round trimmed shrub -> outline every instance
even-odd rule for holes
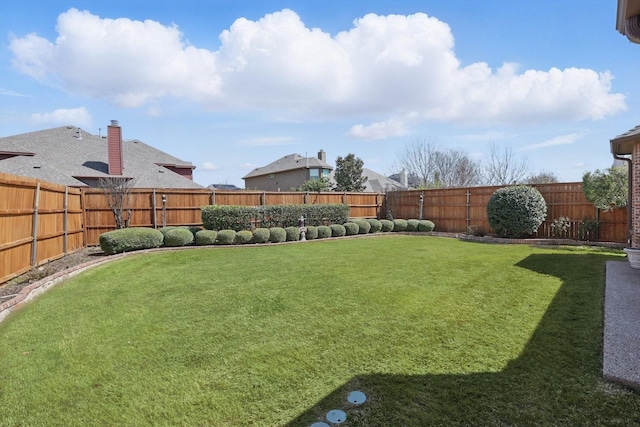
[[[226,229],[218,231],[216,240],[216,244],[221,245],[229,245],[234,244],[235,240],[236,232],[237,231],[229,229]]]
[[[342,237],[346,235],[346,230],[344,226],[340,224],[332,224],[329,226],[331,230],[331,236],[334,237]]]
[[[368,219],[366,220],[370,225],[371,226],[370,233],[377,233],[381,231],[382,227],[382,225],[380,221],[376,219]]]
[[[100,246],[106,255],[110,255],[123,252],[154,248],[162,246],[164,238],[163,233],[157,230],[149,228],[135,227],[131,228],[120,229],[103,233],[99,237]]]
[[[394,227],[394,222],[390,220],[385,219],[381,219],[380,222],[382,226],[381,231],[384,232],[389,232],[393,231]]]
[[[172,230],[178,229],[182,229],[190,231],[192,234],[195,240],[195,236],[198,231],[202,230],[202,228],[200,227],[184,226],[167,226],[159,229],[157,229],[161,232],[166,236],[166,233]]]
[[[308,226],[307,229],[306,235],[305,235],[307,240],[313,240],[318,238],[318,231],[317,227],[313,226]]]
[[[522,185],[517,186],[505,187],[494,192],[487,205],[488,220],[491,227],[497,235],[501,237],[516,238],[524,237],[533,234],[546,218],[547,208],[545,200],[539,191],[533,187]]]
[[[213,230],[201,230],[196,233],[195,240],[196,245],[201,246],[207,245],[211,245],[215,244],[215,241],[217,236],[217,232]]]
[[[300,234],[299,227],[291,226],[285,228],[286,236],[286,241],[298,241],[300,236]]]
[[[419,223],[418,227],[418,231],[423,232],[430,232],[434,230],[435,226],[435,225],[432,221],[428,220],[420,220]]]
[[[332,229],[328,226],[322,225],[317,227],[317,234],[318,232],[317,238],[319,239],[331,237],[332,233]]]
[[[348,222],[343,225],[345,227],[346,235],[348,236],[353,235],[357,235],[359,232],[359,225],[353,222]]]
[[[276,243],[285,242],[287,237],[285,229],[280,227],[273,227],[268,230],[270,230],[270,234],[269,241],[273,243]]]
[[[419,220],[415,219],[411,219],[407,220],[407,226],[406,231],[410,231],[413,232],[418,231],[419,224]]]
[[[267,228],[256,228],[253,232],[253,242],[256,243],[260,244],[267,243],[269,240],[270,234],[270,230]]]
[[[395,232],[401,232],[406,231],[408,225],[407,220],[401,219],[396,219],[392,221],[394,225],[393,230]]]
[[[368,221],[364,220],[354,220],[356,221],[352,221],[357,224],[359,228],[358,234],[368,234],[371,229],[371,226]]]
[[[234,244],[244,244],[251,243],[253,238],[253,234],[251,231],[247,230],[242,230],[237,232],[236,231],[236,235],[234,239]]]
[[[175,228],[165,232],[164,237],[164,246],[169,247],[174,247],[185,246],[190,244],[194,242],[194,237],[193,233],[189,230],[185,228]]]

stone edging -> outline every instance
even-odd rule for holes
[[[204,249],[227,247],[261,247],[266,245],[225,245],[223,246],[190,246],[167,248],[156,248],[117,254],[105,257],[98,260],[87,262],[56,273],[33,283],[21,289],[17,296],[0,304],[0,323],[13,312],[64,280],[93,267],[118,259],[133,255],[156,252],[183,250]],[[372,237],[384,235],[412,235],[446,237],[456,238],[465,241],[499,244],[522,244],[552,246],[582,246],[589,245],[620,249],[624,248],[625,244],[602,242],[585,242],[568,239],[509,239],[486,236],[476,236],[459,233],[431,232],[397,232],[395,233],[381,233],[309,240],[309,242],[359,237]],[[298,242],[281,242],[285,243],[300,243]]]

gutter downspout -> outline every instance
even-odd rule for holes
[[[633,203],[633,175],[632,171],[633,167],[632,159],[625,157],[620,156],[614,152],[613,155],[614,159],[619,160],[625,161],[628,166],[628,192],[627,215],[627,225],[628,229],[627,242],[627,247],[632,249],[632,225]]]

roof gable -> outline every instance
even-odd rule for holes
[[[263,167],[256,168],[248,174],[243,177],[243,179],[267,175],[286,171],[302,169],[317,168],[321,168],[333,170],[333,167],[321,160],[315,157],[303,157],[296,153],[294,153],[283,157]]]

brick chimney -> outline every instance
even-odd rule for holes
[[[108,126],[108,133],[107,137],[108,147],[108,171],[109,175],[123,175],[123,156],[122,135],[122,131],[117,120],[111,120],[111,125]]]
[[[318,159],[321,161],[326,163],[326,153],[321,149],[318,153]]]

